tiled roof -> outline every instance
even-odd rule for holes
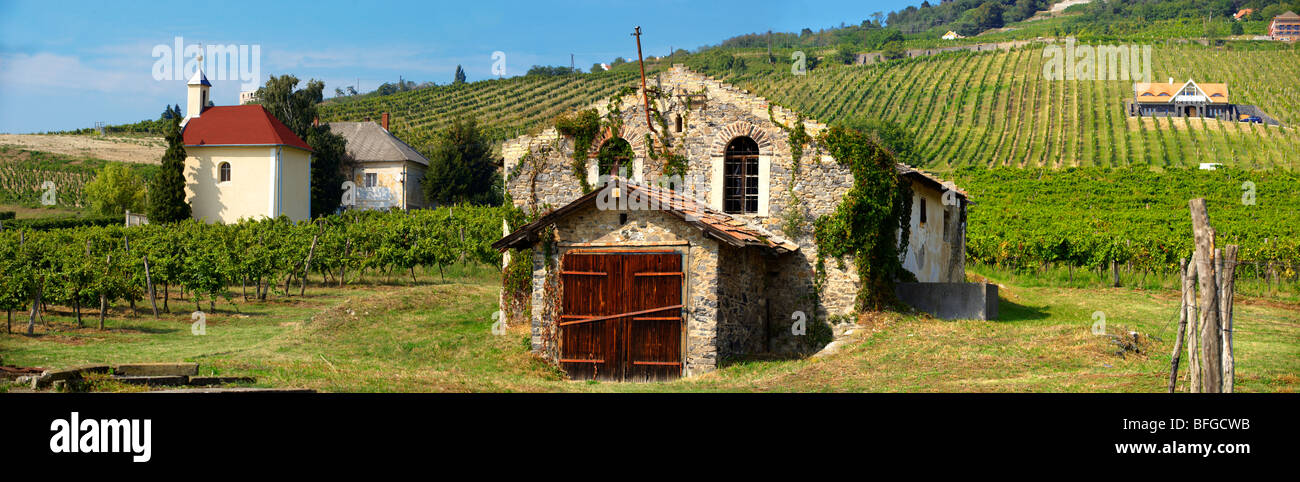
[[[1197,83],[1190,81],[1179,83],[1138,83],[1134,85],[1134,91],[1138,102],[1171,102],[1181,91],[1190,82],[1201,89],[1212,103],[1228,103],[1228,90],[1225,83]]]
[[[347,153],[360,162],[401,161],[412,161],[426,166],[430,163],[423,155],[373,121],[363,122],[332,122],[327,124],[332,131],[344,137],[347,141]]]
[[[644,195],[648,205],[674,215],[696,228],[727,244],[737,247],[758,247],[780,254],[797,251],[798,245],[773,234],[744,220],[713,209],[700,202],[669,189],[632,183],[610,182],[560,208],[553,210],[534,221],[517,229],[492,245],[496,249],[518,248],[530,246],[537,240],[539,231],[584,206],[595,202],[605,189],[624,188],[623,196]]]
[[[1288,11],[1274,18],[1277,19],[1300,19],[1300,15],[1293,11]]]
[[[265,110],[263,106],[254,104],[237,106],[215,106],[204,109],[199,117],[188,118],[184,127],[183,138],[186,147],[237,145],[247,145],[288,146],[310,151],[310,146],[292,132],[289,128]]]

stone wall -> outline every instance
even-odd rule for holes
[[[755,139],[768,166],[762,202],[767,208],[765,213],[736,216],[799,244],[803,256],[796,261],[781,263],[782,277],[792,280],[772,295],[784,319],[796,309],[808,311],[808,307],[796,308],[795,300],[811,297],[811,273],[817,250],[812,238],[812,220],[833,211],[852,184],[851,172],[828,155],[822,154],[815,145],[804,146],[797,175],[787,133],[770,118],[790,127],[797,121],[797,114],[760,97],[677,65],[647,82],[665,94],[655,102],[668,128],[666,133],[656,119],[656,143],[667,141],[670,150],[688,157],[688,171],[683,188],[694,197],[721,210],[715,191],[721,189],[720,166],[727,143],[743,134]],[[502,149],[507,172],[507,187],[516,205],[544,210],[561,206],[584,194],[572,168],[573,142],[549,128],[536,135],[523,136],[506,142]],[[622,137],[631,143],[639,170],[630,174],[637,179],[655,180],[663,174],[663,159],[653,159],[643,138],[649,132],[639,89],[638,93],[621,99]],[[857,283],[851,261],[841,270],[838,263],[828,263],[827,292],[821,311],[834,314],[850,313]],[[806,220],[797,232],[786,233],[785,219],[791,209],[798,209]],[[804,120],[805,131],[814,138],[828,127],[815,121]],[[603,116],[608,113],[608,103],[602,102],[591,106]],[[798,206],[792,206],[791,192],[800,200]],[[598,150],[602,138],[598,138],[591,149]],[[682,130],[677,130],[677,118],[681,118]],[[687,102],[686,95],[694,95],[693,101]]]
[[[814,219],[832,213],[854,182],[851,171],[813,144],[803,146],[797,167],[787,133],[779,124],[792,127],[798,120],[797,114],[740,89],[677,66],[648,80],[649,86],[663,94],[652,100],[664,123],[652,118],[656,132],[647,144],[648,127],[641,92],[621,98],[622,137],[633,147],[632,179],[654,181],[663,175],[663,158],[656,159],[650,149],[663,146],[688,158],[687,174],[680,185],[687,194],[721,211],[721,167],[726,146],[738,136],[751,136],[760,147],[760,212],[733,216],[798,244],[799,251],[770,259],[752,250],[735,250],[703,237],[697,229],[672,218],[673,222],[653,221],[665,213],[629,211],[629,224],[648,222],[645,228],[617,226],[617,211],[580,213],[570,216],[557,231],[566,233],[563,242],[644,243],[646,239],[688,239],[687,258],[692,303],[688,305],[688,374],[714,368],[718,356],[762,351],[804,352],[818,348],[808,337],[792,336],[789,329],[796,312],[803,312],[810,324],[852,313],[859,284],[853,260],[826,260],[826,278],[819,299],[813,285],[817,250],[812,234]],[[508,190],[515,205],[540,211],[561,207],[584,194],[572,166],[574,142],[550,128],[508,141],[502,146]],[[538,256],[534,263],[534,325],[543,326],[544,311],[535,308],[545,302],[545,261]],[[824,124],[804,119],[804,130],[814,138],[827,128]],[[595,186],[594,159],[587,159],[586,178]],[[788,225],[789,214],[797,209],[804,221],[797,226]],[[591,146],[594,153],[611,134],[604,131]],[[591,106],[604,117],[611,103],[601,102]],[[535,330],[535,349],[544,349],[543,333]],[[552,261],[558,266],[562,248]],[[651,227],[673,228],[661,232]]]
[[[717,241],[706,238],[700,230],[663,211],[631,211],[601,210],[592,205],[564,217],[556,223],[554,247],[549,267],[541,246],[534,249],[532,344],[533,351],[554,362],[558,359],[558,347],[550,340],[558,340],[557,313],[553,307],[560,294],[555,272],[562,269],[563,255],[571,250],[592,248],[636,250],[640,249],[673,250],[682,254],[685,273],[683,292],[686,344],[685,375],[693,375],[715,370],[718,361],[719,245]],[[620,223],[620,213],[627,216],[626,223]]]
[[[768,351],[767,344],[769,321],[766,312],[769,289],[766,283],[767,258],[759,250],[739,248],[723,245],[719,252],[718,323],[718,357],[724,359]]]

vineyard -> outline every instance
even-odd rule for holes
[[[0,272],[6,273],[0,288],[0,310],[27,310],[36,299],[42,304],[66,306],[80,314],[82,307],[147,300],[149,284],[164,301],[172,288],[189,294],[199,310],[202,300],[212,309],[217,301],[264,299],[272,292],[285,296],[305,293],[308,278],[317,275],[322,282],[341,285],[368,273],[390,277],[415,276],[416,267],[442,269],[457,262],[500,264],[500,254],[489,245],[500,237],[505,208],[477,207],[452,207],[408,212],[359,211],[295,224],[282,218],[223,225],[189,221],[173,225],[90,227],[44,231],[0,231]]]
[[[1170,169],[1158,174],[1149,170],[1088,168],[1068,169],[965,168],[953,172],[960,184],[977,194],[977,205],[969,211],[967,251],[969,261],[1017,270],[1036,270],[1055,265],[1092,270],[1106,269],[1113,262],[1140,273],[1174,274],[1179,258],[1189,257],[1194,249],[1187,200],[1205,196],[1220,245],[1240,244],[1243,263],[1237,270],[1238,276],[1296,283],[1300,277],[1300,211],[1295,208],[1300,202],[1300,174],[1284,171],[1268,171]]]
[[[1125,116],[1125,101],[1132,98],[1132,81],[1047,81],[1043,75],[1043,49],[1026,47],[1007,51],[946,53],[867,66],[818,67],[801,76],[790,75],[787,65],[770,66],[754,61],[746,71],[704,71],[825,123],[864,117],[896,121],[913,131],[923,164],[935,170],[966,166],[1108,166],[1148,166],[1158,168],[1194,166],[1202,162],[1216,162],[1244,168],[1297,167],[1294,153],[1300,150],[1300,134],[1294,127],[1280,128],[1255,124],[1184,118],[1138,119]],[[1227,83],[1233,103],[1256,105],[1290,127],[1300,119],[1300,50],[1221,50],[1192,45],[1156,46],[1152,50],[1152,78]]]
[[[80,158],[59,154],[21,149],[9,146],[0,146],[0,204],[35,206],[42,204],[42,197],[48,190],[46,182],[53,183],[53,200],[58,206],[79,208],[88,205],[83,187],[95,178],[97,170],[110,161],[86,158]],[[148,179],[156,169],[156,166],[127,163],[130,168]]]
[[[636,82],[640,73],[632,69],[619,69],[601,73],[550,76],[522,76],[505,79],[487,80],[457,85],[437,86],[383,96],[332,100],[319,106],[322,122],[379,119],[383,111],[391,114],[390,131],[418,149],[423,149],[433,140],[435,132],[449,125],[458,117],[475,116],[492,140],[502,140],[522,134],[529,129],[545,125],[560,113],[595,103]]]

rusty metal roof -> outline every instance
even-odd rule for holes
[[[645,205],[672,214],[716,239],[734,247],[758,247],[776,254],[782,254],[797,251],[799,246],[743,219],[715,210],[700,202],[673,190],[649,185],[613,180],[566,205],[551,211],[532,222],[519,228],[492,245],[494,249],[521,248],[529,247],[538,240],[538,234],[541,230],[580,208],[596,201],[603,191],[616,188],[624,190],[623,196],[641,196],[638,201],[646,201]]]

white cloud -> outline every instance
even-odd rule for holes
[[[175,89],[180,84],[156,81],[152,78],[149,62],[135,68],[89,65],[78,57],[48,53],[30,54],[0,54],[0,87],[7,90],[40,94],[56,94],[60,91],[72,90],[122,94],[159,95]]]

